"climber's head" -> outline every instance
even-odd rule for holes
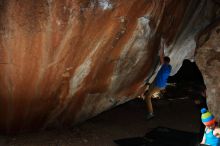
[[[170,58],[167,56],[165,56],[164,59],[164,63],[165,63],[169,64],[170,62]]]

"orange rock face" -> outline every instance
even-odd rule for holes
[[[165,39],[167,47],[165,53],[173,59],[172,64],[174,67],[174,72],[184,58],[193,56],[193,45],[186,48],[184,44],[190,44],[181,40],[190,36],[187,32],[192,32],[193,35],[209,23],[195,23],[194,19],[201,16],[201,12],[209,6],[211,10],[214,6],[205,1],[193,0],[166,0],[162,1],[154,0],[52,0],[40,0],[36,1],[24,0],[4,0],[0,2],[0,42],[0,127],[1,131],[12,132],[22,131],[32,129],[44,128],[50,125],[62,124],[67,125],[71,125],[94,116],[103,111],[125,102],[130,99],[134,98],[140,93],[139,88],[143,85],[143,81],[146,76],[150,74],[157,61],[158,48],[160,43],[161,33]],[[189,29],[198,25],[202,27],[195,31]]]

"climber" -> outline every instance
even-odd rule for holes
[[[170,58],[168,56],[164,56],[164,47],[165,43],[163,39],[162,38],[159,52],[161,67],[156,76],[153,82],[150,86],[149,89],[144,92],[144,94],[142,94],[142,98],[145,99],[148,113],[146,118],[149,119],[153,118],[154,116],[153,109],[152,105],[151,98],[155,98],[154,97],[153,95],[158,94],[163,90],[165,89],[167,82],[167,80],[170,74],[172,68],[170,64]]]
[[[211,113],[206,110],[206,108],[202,108],[204,109],[201,109],[201,114],[202,112],[201,119],[202,121],[205,126],[206,126],[202,142],[200,143],[203,144],[204,144],[212,146],[220,146],[220,128],[216,126],[216,123],[214,117]]]

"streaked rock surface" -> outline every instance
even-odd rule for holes
[[[61,124],[70,126],[96,115],[102,112],[136,97],[140,94],[143,81],[147,76],[151,76],[154,70],[158,60],[158,48],[160,43],[161,33],[165,39],[166,43],[165,53],[171,57],[173,68],[173,75],[179,68],[183,59],[194,59],[194,52],[196,44],[194,38],[198,32],[204,28],[215,18],[215,14],[218,6],[210,0],[122,0],[40,0],[36,1],[24,0],[0,0],[0,7],[0,106],[0,127],[1,131],[12,132],[22,131],[33,129],[45,128],[49,125]]]

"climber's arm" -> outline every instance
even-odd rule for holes
[[[160,48],[159,53],[160,59],[160,63],[163,64],[164,62],[164,44],[165,46],[164,42],[165,43],[164,39],[161,39]]]

